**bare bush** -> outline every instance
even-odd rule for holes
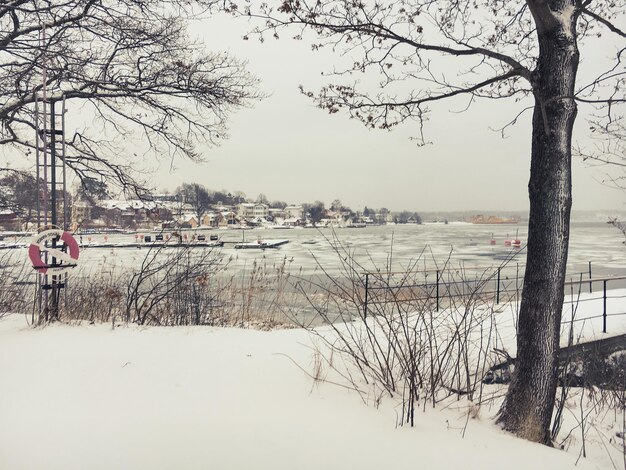
[[[182,325],[205,325],[250,327],[266,329],[291,325],[286,313],[299,294],[291,288],[288,259],[271,265],[264,262],[254,262],[251,269],[238,270],[232,267],[229,259],[224,259],[219,251],[189,246],[157,246],[149,249],[136,269],[116,269],[76,270],[62,282],[65,286],[60,295],[60,319],[67,322],[116,323],[136,323],[142,325],[177,326]],[[25,299],[34,295],[36,291],[35,286],[21,285],[14,295],[15,299]],[[15,307],[14,311],[25,311],[21,306]]]
[[[488,357],[490,349],[497,346],[496,323],[493,298],[488,289],[496,271],[486,270],[467,280],[464,268],[449,270],[450,258],[436,272],[438,277],[445,271],[449,279],[425,282],[425,272],[419,268],[423,253],[400,273],[392,270],[393,261],[390,254],[385,268],[367,269],[357,261],[351,252],[335,238],[332,242],[337,255],[342,261],[342,277],[331,276],[322,269],[323,275],[317,279],[300,279],[297,285],[319,319],[331,326],[323,329],[308,328],[323,343],[322,354],[329,356],[340,355],[349,366],[340,368],[341,361],[325,360],[356,389],[373,386],[392,396],[400,396],[403,404],[402,422],[414,425],[416,404],[436,403],[450,395],[465,396],[471,401],[480,401],[482,393],[482,379],[489,366]],[[437,294],[434,290],[440,287],[445,290]],[[358,371],[356,377],[351,371]]]
[[[215,278],[217,290],[221,293],[220,297],[222,309],[223,323],[243,327],[251,325],[264,328],[269,328],[279,325],[291,324],[290,317],[297,308],[297,304],[303,305],[301,297],[292,287],[290,268],[290,261],[286,257],[276,263],[268,264],[265,258],[253,261],[249,270],[246,262],[240,271]]]
[[[196,283],[200,283],[218,269],[220,258],[211,250],[192,251],[192,247],[178,247],[171,251],[164,246],[150,249],[139,268],[130,275],[126,291],[124,314],[126,322],[132,322],[142,325],[147,323],[156,324],[193,324],[195,319],[199,321],[195,324],[200,324],[200,318],[199,311],[195,311],[182,300],[200,301],[198,295],[188,299],[183,293],[187,292]]]
[[[30,306],[33,300],[32,289],[29,289],[29,285],[34,284],[34,278],[32,274],[20,260],[11,252],[8,250],[0,252],[0,317],[8,313],[26,312],[30,310]]]
[[[127,280],[127,275],[110,271],[100,270],[89,274],[79,272],[75,273],[69,278],[64,291],[65,300],[63,309],[61,313],[61,319],[67,321],[88,321],[94,323],[110,322],[120,313],[124,294],[124,285]]]

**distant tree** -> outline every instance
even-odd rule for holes
[[[273,208],[284,209],[286,208],[288,204],[286,202],[275,200],[277,201],[272,201],[270,205]]]
[[[261,193],[257,196],[256,201],[256,203],[261,204],[268,204],[268,199],[266,195],[262,193]]]
[[[219,191],[213,191],[209,194],[209,198],[210,204],[222,204],[229,205],[232,199],[232,195],[225,190]]]
[[[314,225],[320,222],[324,216],[326,211],[324,203],[320,201],[316,201],[312,204],[304,204],[303,208],[305,212],[308,216],[311,221]]]
[[[222,189],[219,193],[223,194],[224,198],[223,203],[227,205],[233,205],[238,204],[238,200],[236,194],[232,193],[225,189]]]
[[[210,199],[208,190],[202,185],[195,183],[188,184],[187,182],[182,185],[176,191],[181,201],[192,206],[197,221],[199,225],[203,216],[210,206]]]
[[[245,202],[246,202],[247,198],[246,194],[242,191],[234,191],[233,194],[234,204],[239,204]]]
[[[406,224],[413,215],[411,212],[404,210],[406,211],[402,211],[396,215],[395,220],[396,223],[402,224]]]
[[[378,223],[379,223],[383,224],[387,222],[387,217],[390,211],[387,208],[383,207],[378,212],[379,217],[378,218]]]
[[[29,173],[24,171],[7,170],[0,172],[0,209],[9,210],[16,214],[27,224],[31,222],[37,213],[37,201],[38,187],[36,178]]]
[[[87,201],[94,205],[99,200],[108,199],[110,196],[109,189],[107,183],[101,179],[98,179],[89,177],[85,177],[80,180],[80,183],[76,191],[76,197],[78,200]]]
[[[422,224],[422,219],[419,213],[415,212],[412,215],[412,217],[416,224]]]
[[[343,209],[343,205],[341,201],[342,200],[336,199],[331,203],[330,210],[335,211],[335,212],[340,211]]]

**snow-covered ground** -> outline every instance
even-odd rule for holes
[[[385,398],[378,408],[345,387],[313,380],[309,374],[317,375],[310,333],[297,329],[266,332],[205,327],[154,328],[102,325],[54,325],[43,328],[29,328],[23,315],[10,315],[0,320],[0,469],[291,469],[544,469],[574,469],[578,454],[577,448],[568,453],[523,441],[501,431],[491,419],[498,407],[484,408],[478,419],[468,419],[468,403],[462,400],[445,409],[418,411],[415,427],[396,427],[401,412],[397,399]],[[579,461],[577,468],[614,468],[602,446],[616,446],[606,442],[589,451],[590,457]],[[619,459],[613,465],[624,468]]]

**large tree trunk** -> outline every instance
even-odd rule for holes
[[[554,405],[557,380],[558,351],[568,249],[571,200],[571,141],[573,124],[576,116],[576,105],[573,99],[578,60],[575,30],[576,15],[572,13],[574,1],[528,2],[537,24],[540,52],[537,67],[533,74],[533,86],[535,98],[532,139],[531,172],[529,185],[530,213],[528,235],[527,260],[517,334],[517,354],[516,369],[498,420],[507,429],[526,439],[550,444],[549,430]]]

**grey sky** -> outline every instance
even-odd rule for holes
[[[434,143],[420,148],[408,138],[417,134],[417,123],[408,122],[391,132],[367,130],[363,125],[342,113],[331,115],[315,107],[313,102],[299,93],[298,84],[313,91],[326,81],[319,73],[330,70],[342,58],[326,50],[312,52],[308,42],[291,40],[287,35],[278,41],[270,38],[262,45],[255,38],[245,42],[241,37],[249,28],[245,22],[222,16],[193,23],[192,33],[202,38],[208,50],[226,50],[236,57],[249,62],[248,69],[261,80],[260,90],[271,95],[251,108],[239,111],[230,119],[230,138],[219,147],[205,150],[205,163],[197,164],[177,158],[174,162],[162,161],[155,171],[154,185],[171,191],[184,182],[199,182],[212,189],[242,190],[251,198],[263,192],[270,199],[296,203],[321,200],[328,204],[337,197],[356,210],[365,206],[395,210],[439,211],[446,210],[526,210],[528,206],[527,189],[530,159],[530,128],[531,112],[526,113],[515,127],[508,128],[506,140],[492,130],[506,123],[525,106],[512,100],[481,101],[465,113],[457,112],[466,106],[466,99],[447,101],[433,106],[426,129],[426,138]],[[577,159],[574,164],[574,210],[623,210],[626,206],[626,193],[601,185],[608,168],[592,169]],[[585,116],[579,116],[574,140],[587,143]],[[591,60],[583,52],[583,62]]]
[[[177,160],[173,174],[166,168],[159,169],[159,180],[171,190],[182,181],[195,180],[213,189],[243,190],[250,198],[262,192],[272,199],[300,202],[319,199],[328,203],[336,198],[353,207],[387,207],[393,210],[407,209],[416,210],[527,210],[527,185],[529,170],[531,112],[526,113],[516,126],[508,130],[509,137],[505,139],[489,128],[500,127],[511,119],[523,106],[510,100],[480,102],[464,113],[456,112],[465,106],[466,100],[449,101],[432,108],[426,136],[434,144],[419,148],[409,137],[416,134],[416,124],[410,122],[391,132],[368,130],[342,113],[331,115],[315,107],[314,103],[299,93],[298,84],[314,91],[324,81],[319,72],[330,69],[340,58],[329,51],[312,52],[307,41],[293,41],[286,36],[278,41],[270,38],[263,44],[254,39],[247,41],[240,39],[248,27],[245,22],[221,18],[195,24],[194,31],[204,37],[208,48],[216,50],[224,49],[249,62],[249,69],[261,79],[261,90],[272,95],[253,108],[241,111],[233,117],[230,128],[230,139],[220,147],[206,150],[207,162],[199,165]],[[574,210],[623,209],[626,199],[625,193],[601,185],[606,167],[598,171],[577,160],[574,164]],[[586,141],[586,122],[579,116],[577,140]]]

